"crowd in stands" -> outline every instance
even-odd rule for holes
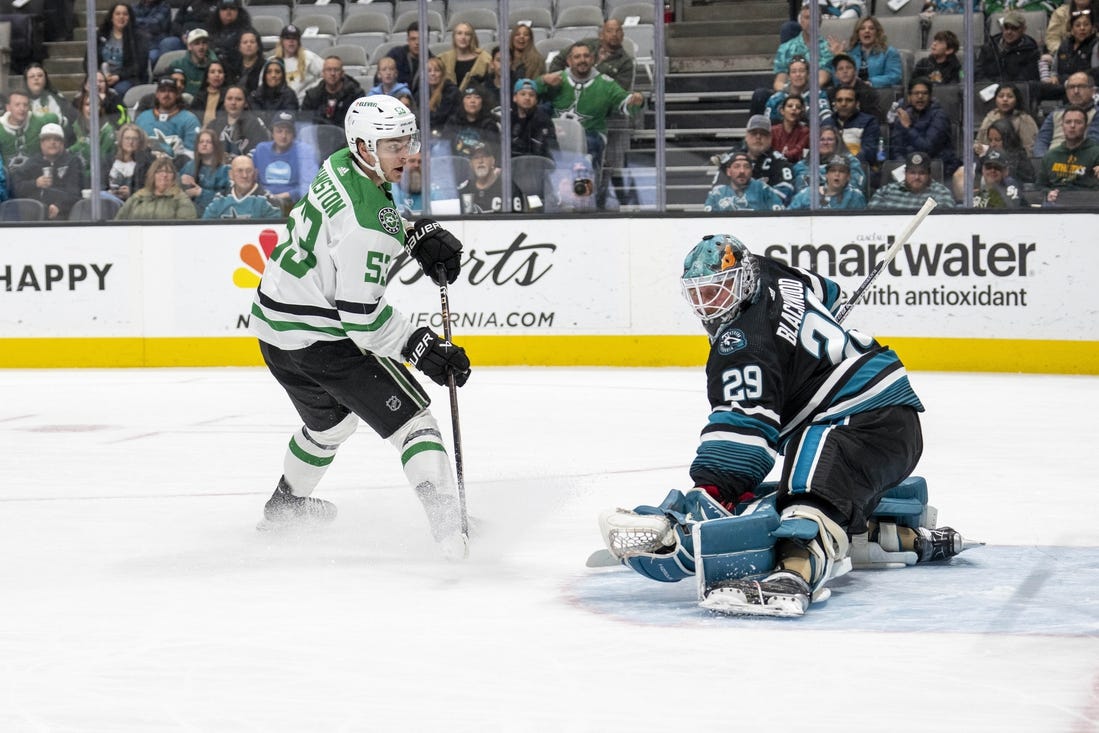
[[[809,99],[811,10],[803,2],[797,22],[783,26],[773,61],[773,86],[755,92],[743,144],[718,158],[718,177],[703,206],[706,211],[805,209],[811,200],[807,165],[813,146],[802,126],[809,122],[805,112],[819,115],[821,134],[817,143],[820,208],[918,208],[929,195],[946,207],[963,203],[967,178],[972,179],[972,207],[1081,205],[1099,207],[1099,162],[1092,151],[1099,145],[1095,79],[1099,69],[1099,40],[1092,18],[1097,7],[1088,0],[1068,0],[1062,4],[974,1],[974,22],[984,39],[975,56],[974,89],[983,105],[973,139],[963,139],[961,46],[957,33],[944,29],[929,33],[935,16],[966,12],[965,3],[926,1],[921,15],[928,49],[895,49],[881,23],[863,3],[822,2],[818,53],[819,105]],[[831,17],[856,18],[848,38],[830,33]],[[1046,20],[1037,38],[1029,34],[1027,20],[1037,12]],[[965,145],[973,146],[975,169],[967,171],[962,164]],[[750,179],[744,174],[748,162],[766,159],[767,171],[757,166]],[[788,164],[794,165],[792,183],[774,176]]]
[[[235,0],[139,0],[112,4],[96,29],[99,66],[72,98],[58,93],[41,63],[28,63],[0,100],[0,198],[31,198],[41,204],[43,219],[65,220],[81,198],[98,189],[116,219],[279,218],[300,198],[326,156],[343,146],[342,125],[349,104],[364,95],[390,94],[418,112],[423,84],[427,103],[423,153],[410,163],[392,195],[403,213],[420,212],[426,191],[432,201],[454,201],[453,214],[611,209],[637,200],[622,175],[635,112],[646,103],[637,86],[638,62],[626,42],[623,19],[609,16],[571,44],[543,55],[534,23],[516,22],[498,43],[472,22],[455,17],[446,29],[421,35],[417,19],[404,24],[368,56],[341,45],[313,44],[319,28],[300,25],[301,13],[262,33],[256,26],[266,7]],[[1099,47],[1090,0],[1068,0],[1062,5],[974,0],[982,41],[976,56],[974,86],[984,104],[973,139],[962,139],[960,38],[952,30],[935,30],[935,17],[967,11],[967,3],[926,0],[912,22],[923,26],[927,50],[895,47],[869,1],[822,0],[816,68],[810,63],[811,11],[803,4],[796,19],[777,29],[772,84],[755,92],[742,142],[717,158],[717,177],[701,206],[707,211],[806,209],[813,204],[830,209],[915,208],[930,194],[946,207],[963,201],[967,179],[972,181],[973,207],[1051,206],[1080,201],[1065,191],[1099,190],[1099,120],[1094,113]],[[503,191],[502,148],[507,140],[513,165],[510,191]],[[968,145],[977,160],[972,170],[961,164]],[[1035,11],[1047,12],[1045,26],[1034,32]],[[502,130],[502,105],[508,105],[511,131]],[[830,32],[837,19],[849,21],[842,35]],[[809,115],[820,124],[820,135],[811,140]],[[505,43],[511,66],[502,70],[501,43]],[[98,110],[98,130],[91,127],[93,100]],[[811,80],[815,75],[820,91],[811,99]],[[424,78],[419,74],[421,55],[427,54]],[[101,159],[92,166],[93,141]]]

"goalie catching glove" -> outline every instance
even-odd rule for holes
[[[425,273],[439,286],[455,282],[460,272],[462,245],[456,237],[442,227],[436,220],[422,218],[416,221],[411,231],[406,236],[405,249],[410,256],[416,259]],[[440,278],[439,268],[441,264],[445,272],[445,284]]]
[[[422,326],[414,332],[405,347],[403,355],[413,367],[419,370],[433,381],[442,386],[446,386],[448,374],[453,373],[456,385],[460,387],[466,383],[470,374],[470,362],[463,348],[439,337],[428,328]]]

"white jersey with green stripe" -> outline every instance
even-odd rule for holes
[[[392,263],[404,250],[405,226],[385,185],[379,187],[356,167],[347,148],[329,156],[311,183],[307,195],[294,206],[287,221],[287,236],[272,253],[251,308],[250,329],[264,342],[285,350],[300,349],[316,342],[351,338],[362,349],[380,356],[398,358],[414,330],[409,321],[388,304],[384,296]]]

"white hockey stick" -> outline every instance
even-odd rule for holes
[[[880,274],[892,261],[900,250],[908,241],[915,231],[929,214],[938,205],[934,199],[929,197],[921,208],[896,239],[886,252],[884,257],[874,268],[841,308],[836,316],[836,322],[842,322],[856,304],[858,300]]]

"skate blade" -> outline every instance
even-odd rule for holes
[[[264,518],[257,523],[256,530],[262,533],[293,534],[301,533],[302,534],[315,532],[331,524],[331,521],[304,521],[300,520],[288,521],[275,521]]]
[[[585,563],[586,567],[595,568],[616,567],[621,565],[622,561],[611,553],[609,550],[601,549],[595,551],[590,554]]]
[[[469,553],[469,539],[467,535],[459,533],[442,539],[438,543],[443,554],[446,559],[452,561],[460,561],[468,559]]]
[[[790,618],[803,617],[808,604],[800,598],[793,597],[771,596],[767,604],[749,603],[743,593],[733,588],[715,588],[698,605],[704,609],[724,615]]]

